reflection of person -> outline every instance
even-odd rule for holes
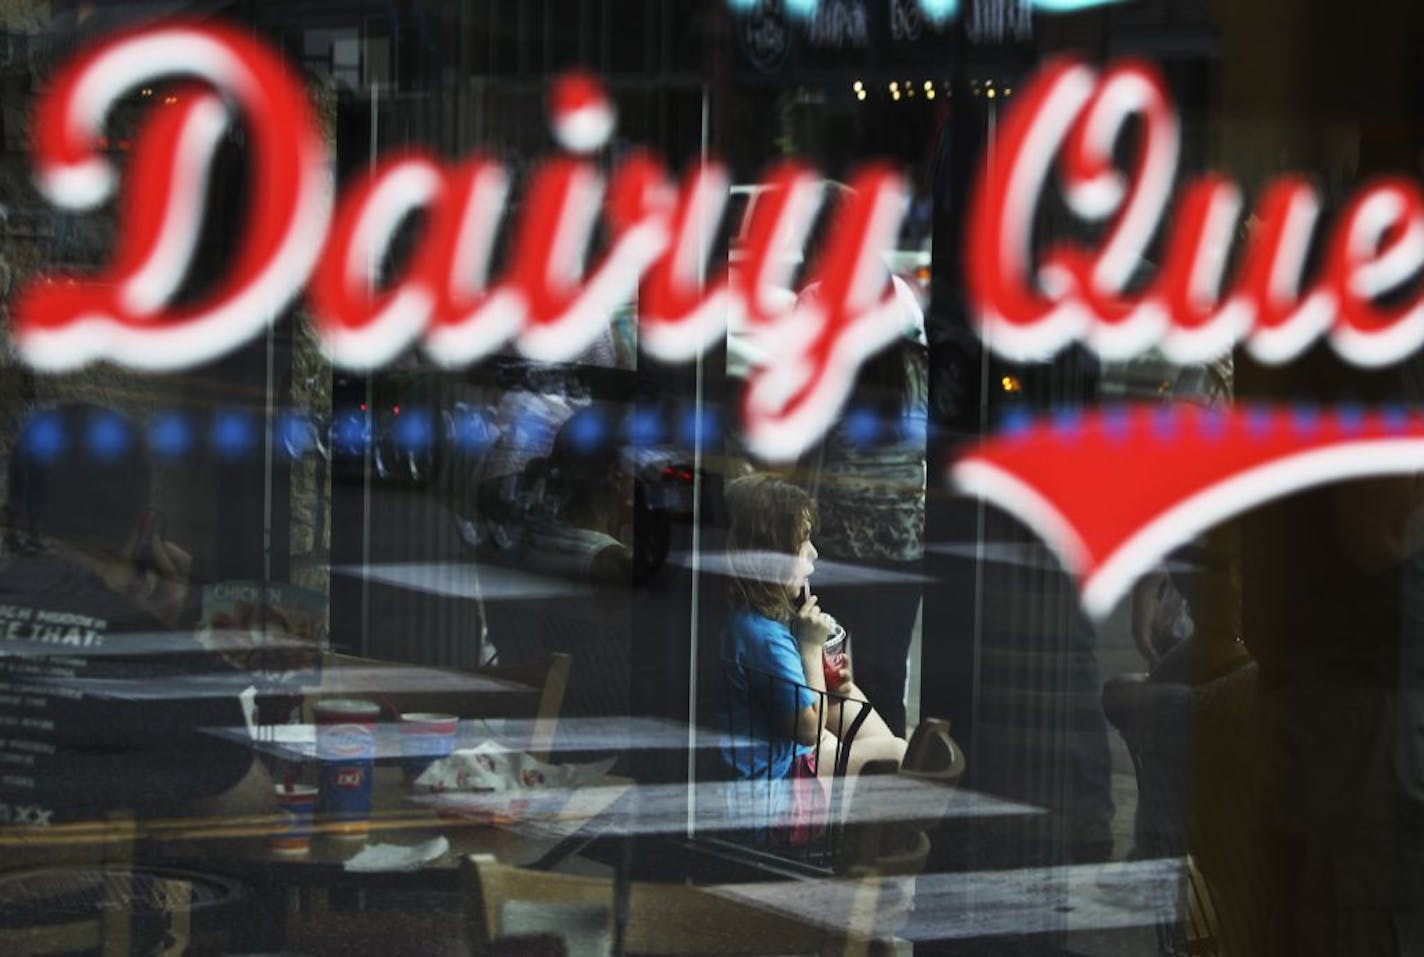
[[[200,728],[244,726],[240,677],[231,683],[231,694],[195,696],[182,682],[196,672],[213,679],[231,670],[198,645],[192,633],[188,581],[191,557],[164,537],[159,523],[146,515],[150,477],[141,445],[131,425],[115,412],[94,406],[70,405],[40,413],[21,431],[9,470],[9,542],[14,556],[0,571],[0,729],[0,824],[53,824],[121,810],[143,815],[253,812],[271,800],[270,783],[249,750],[200,733]]]
[[[622,536],[631,518],[631,480],[622,469],[612,416],[598,408],[583,408],[565,422],[554,439],[547,459],[530,466],[539,475],[537,505],[520,525],[519,568],[546,576],[536,587],[536,597],[525,600],[495,599],[486,604],[491,636],[505,663],[535,660],[558,652],[574,658],[563,709],[569,715],[628,715],[630,681],[632,553]]]
[[[1140,651],[1149,664],[1152,681],[1201,685],[1244,665],[1249,659],[1242,637],[1240,606],[1240,548],[1234,525],[1220,526],[1173,552],[1173,569],[1164,568],[1144,577],[1133,591],[1133,632]],[[1233,371],[1228,358],[1205,365],[1185,367],[1179,372],[1169,394],[1172,399],[1215,409],[1230,403]]]
[[[1265,881],[1259,895],[1267,910],[1262,954],[1419,953],[1423,809],[1400,757],[1420,739],[1417,724],[1403,721],[1418,689],[1413,665],[1418,635],[1399,632],[1415,612],[1407,603],[1410,516],[1424,504],[1424,486],[1412,476],[1384,476],[1314,488],[1255,508],[1241,519],[1243,626],[1247,645],[1258,662],[1263,758],[1260,762]],[[1364,375],[1325,350],[1317,350],[1279,370],[1242,362],[1242,384],[1251,396],[1285,394],[1333,402],[1397,402],[1401,385],[1412,395],[1410,367]]]
[[[890,275],[882,293],[893,300],[901,335],[858,368],[840,427],[829,432],[810,465],[815,475],[811,488],[821,508],[820,549],[827,559],[851,564],[874,575],[870,582],[823,587],[822,593],[852,637],[857,653],[859,683],[896,734],[906,733],[906,691],[908,656],[920,607],[925,517],[928,360],[923,311],[914,291],[903,279]],[[825,245],[829,220],[823,217],[807,242],[807,258],[812,258]],[[821,289],[815,282],[800,293],[801,301],[814,302]]]
[[[549,454],[558,431],[575,410],[564,384],[554,370],[530,369],[515,379],[501,396],[494,417],[498,437],[480,468],[477,512],[482,526],[481,536],[497,553],[511,553],[517,549],[525,515],[530,505],[530,466]]]
[[[544,470],[542,510],[529,519],[523,539],[526,566],[557,573],[580,580],[614,584],[627,584],[631,575],[631,552],[619,537],[631,516],[632,481],[621,467],[619,446],[612,439],[614,429],[612,419],[596,409],[584,409],[572,416],[558,432]]]
[[[852,741],[846,767],[855,774],[870,761],[903,760],[906,742],[893,734],[849,678],[828,696],[822,648],[834,625],[807,587],[817,553],[811,540],[816,524],[816,505],[804,491],[773,476],[751,475],[730,482],[725,493],[731,522],[727,545],[733,568],[731,612],[722,633],[722,655],[728,666],[728,712],[733,735],[750,737],[751,745],[733,744],[725,756],[740,777],[775,779],[817,776],[828,789],[842,733],[849,730],[862,708],[869,711]]]
[[[884,576],[872,583],[823,588],[823,597],[834,606],[857,649],[859,682],[897,734],[905,733],[907,661],[920,604],[926,493],[926,441],[923,429],[927,406],[927,355],[925,345],[909,334],[868,361],[860,370],[842,428],[831,433],[822,445],[817,493],[822,515],[821,550],[827,559],[851,563]],[[909,316],[912,301],[901,309]],[[909,292],[898,295],[903,304]]]

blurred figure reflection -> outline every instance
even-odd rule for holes
[[[530,461],[526,468],[529,507],[521,522],[516,562],[521,569],[542,575],[538,597],[487,600],[491,636],[505,664],[529,662],[557,652],[570,654],[573,660],[563,711],[570,715],[627,715],[629,707],[632,553],[627,544],[632,512],[633,481],[623,468],[614,416],[596,405],[575,411],[561,426],[547,457]],[[551,597],[545,593],[551,586],[558,592]]]
[[[242,727],[246,719],[237,694],[245,687],[242,676],[199,645],[191,630],[197,612],[189,585],[191,556],[166,538],[161,515],[148,508],[151,476],[142,441],[129,421],[114,410],[73,403],[33,415],[18,438],[9,469],[7,539],[12,555],[0,570],[0,727],[6,729],[0,755],[0,824],[47,826],[122,811],[145,815],[254,813],[271,803],[271,784],[250,750],[200,733],[202,727]],[[189,680],[197,673],[210,681],[218,671],[233,677],[216,693],[200,693]]]
[[[591,408],[577,412],[560,428],[537,485],[537,503],[524,531],[523,546],[526,567],[586,582],[627,584],[631,575],[631,553],[628,545],[634,481],[622,466],[620,446],[614,441],[616,422],[601,409]]]
[[[856,653],[858,684],[878,707],[894,734],[905,735],[907,660],[922,597],[920,577],[924,548],[926,465],[927,356],[921,318],[906,329],[906,335],[863,365],[841,426],[827,437],[820,454],[817,495],[822,520],[818,546],[825,558],[854,564],[879,576],[872,583],[822,586],[820,592],[851,636]],[[921,316],[910,294],[897,279],[895,285],[906,316]]]

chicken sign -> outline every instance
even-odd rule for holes
[[[819,176],[798,162],[772,168],[748,226],[744,262],[733,272],[708,260],[728,197],[728,172],[716,161],[697,162],[677,183],[651,154],[628,154],[605,177],[593,157],[610,139],[617,117],[600,83],[584,73],[558,76],[550,89],[551,128],[561,149],[529,177],[503,268],[492,276],[495,245],[510,199],[506,170],[484,153],[448,160],[418,149],[387,155],[335,197],[329,155],[303,86],[277,54],[247,33],[209,22],[176,21],[113,35],[81,53],[57,74],[38,108],[32,144],[39,188],[56,207],[87,210],[119,193],[120,222],[111,261],[95,276],[40,275],[12,303],[13,334],[21,357],[40,370],[69,370],[102,359],[160,372],[211,360],[254,338],[303,292],[322,347],[338,366],[371,370],[416,347],[441,367],[464,367],[511,343],[533,360],[569,360],[584,352],[620,305],[637,298],[642,348],[663,361],[688,361],[724,335],[734,315],[769,358],[751,372],[742,400],[745,444],[770,461],[796,458],[834,423],[861,363],[901,334],[903,324],[880,251],[894,244],[906,203],[902,179],[891,167],[871,163],[854,174],[804,282],[817,296],[784,296],[822,201]],[[1415,182],[1389,178],[1364,187],[1330,229],[1321,266],[1305,274],[1322,202],[1304,176],[1282,175],[1254,204],[1257,223],[1226,282],[1244,199],[1230,178],[1212,173],[1178,188],[1179,118],[1161,77],[1148,63],[1124,60],[1103,70],[1070,58],[1047,64],[1010,107],[984,160],[965,233],[967,299],[986,345],[1011,359],[1042,359],[1076,340],[1113,359],[1156,347],[1178,362],[1204,361],[1240,345],[1265,362],[1287,362],[1323,336],[1345,360],[1367,367],[1396,361],[1424,344],[1424,298],[1404,293],[1424,267],[1424,196]],[[1424,417],[1344,410],[1318,415],[1268,408],[1215,412],[1154,406],[1055,417],[994,435],[953,462],[950,481],[1005,508],[1039,531],[1079,580],[1086,610],[1100,616],[1167,550],[1213,523],[1271,497],[1340,478],[1418,470],[1424,459]],[[224,273],[200,302],[174,303],[192,262],[217,143],[240,121],[258,197]],[[133,90],[169,81],[179,84],[148,108],[122,174],[100,150],[104,126],[116,103]],[[1034,250],[1035,210],[1051,188],[1083,222],[1105,225],[1098,242]],[[419,212],[426,220],[400,273],[383,281],[379,268],[402,223]],[[1147,285],[1131,282],[1170,216],[1161,267]],[[1128,127],[1138,130],[1127,170],[1114,162]],[[591,249],[600,215],[607,240]]]

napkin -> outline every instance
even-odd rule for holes
[[[540,761],[525,753],[510,750],[493,741],[486,741],[471,749],[459,750],[434,762],[413,782],[415,790],[436,793],[455,791],[483,791],[506,792],[548,788],[571,788],[598,781],[606,775],[614,763],[612,758],[592,763],[556,765]]]
[[[350,872],[392,872],[416,870],[446,854],[449,850],[449,842],[443,835],[413,846],[405,846],[389,844],[374,844],[366,846],[361,852],[345,862],[344,869]]]

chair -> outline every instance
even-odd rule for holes
[[[86,949],[105,954],[126,953],[131,929],[130,910],[116,892],[117,882],[105,878],[128,867],[133,861],[137,827],[132,813],[117,811],[106,814],[100,822],[70,824],[27,833],[23,828],[13,831],[14,844],[3,846],[4,873],[0,873],[0,954],[66,954]]]
[[[724,697],[723,711],[729,743],[722,755],[723,771],[748,784],[747,793],[733,794],[734,800],[758,802],[761,820],[769,821],[783,809],[771,806],[786,793],[777,787],[756,788],[758,780],[743,778],[732,760],[750,767],[766,767],[766,785],[780,784],[772,779],[772,750],[779,745],[794,744],[794,728],[787,726],[784,738],[767,738],[764,729],[756,727],[755,714],[766,712],[765,701],[798,701],[808,693],[819,701],[820,728],[824,731],[831,702],[852,700],[834,692],[817,690],[803,683],[724,659],[722,663]],[[757,848],[777,847],[777,856],[803,861],[825,869],[834,857],[839,828],[832,825],[813,833],[792,820],[784,826],[755,827],[748,838]],[[836,740],[827,815],[827,822],[841,821],[842,782],[848,769],[855,737],[869,712],[862,707],[846,727],[832,731]],[[787,791],[803,786],[822,787],[814,777],[805,776],[803,767],[794,764]],[[730,704],[734,696],[747,698],[746,725],[739,723]],[[768,716],[761,724],[769,727],[782,718]],[[745,682],[745,689],[734,686],[739,673]]]
[[[247,890],[236,882],[221,876],[139,868],[102,866],[53,868],[14,872],[0,877],[0,951],[8,955],[98,954],[107,957],[139,953],[161,955],[224,953],[233,943],[233,935],[246,922]]]
[[[564,704],[572,662],[571,655],[556,652],[541,662],[482,667],[474,671],[478,674],[542,689],[535,712],[528,753],[539,760],[548,760],[553,750],[557,722]]]
[[[622,931],[623,953],[691,957],[695,955],[837,954],[866,952],[870,942],[855,931],[833,931],[718,894],[715,887],[631,882],[624,897]],[[618,905],[615,884],[611,879],[536,872],[503,865],[490,856],[477,854],[461,862],[466,906],[466,933],[472,955],[486,957],[502,934],[509,903],[524,902],[548,908],[555,920],[569,916],[571,907],[584,914],[591,908],[607,908],[602,918],[611,941]]]
[[[957,787],[967,768],[967,760],[963,751],[950,735],[950,724],[946,719],[926,718],[921,721],[908,741],[901,773],[923,781],[936,783],[948,787]]]
[[[849,787],[851,807],[846,818],[849,822],[865,821],[869,823],[844,823],[836,851],[834,870],[839,875],[853,877],[889,877],[915,875],[923,871],[930,851],[930,841],[924,820],[912,821],[876,822],[871,815],[858,814],[854,805],[865,798],[858,798],[854,788]],[[925,718],[909,738],[902,766],[886,761],[868,762],[857,777],[897,774],[901,777],[941,786],[947,792],[958,786],[968,764],[962,750],[949,734],[949,722],[943,719]]]
[[[443,690],[436,688],[407,691],[384,691],[368,695],[392,715],[408,712],[438,712],[469,718],[532,718],[533,726],[528,747],[530,755],[546,761],[553,747],[558,717],[562,710],[571,663],[569,655],[555,654],[541,661],[517,665],[489,666],[465,671],[417,666],[328,652],[322,655],[323,685],[327,685],[327,676],[346,668],[395,669],[418,667],[437,676],[447,674],[457,678],[474,674],[529,688],[528,694],[515,691],[492,693],[464,690]],[[315,689],[307,698],[308,706],[323,699],[354,696],[359,693],[339,689],[340,681],[336,690]]]
[[[837,875],[855,878],[905,876],[920,873],[924,868],[930,849],[929,837],[924,829],[911,823],[872,821],[865,823],[849,823],[841,826],[838,840],[835,845],[834,871]],[[893,762],[870,762],[861,771],[859,777],[896,774],[900,771]],[[861,819],[852,806],[848,819],[853,822]],[[857,804],[853,787],[850,804]]]
[[[139,953],[162,955],[225,953],[250,920],[251,888],[240,880],[221,874],[200,872],[147,863],[143,854],[146,825],[129,809],[109,809],[93,820],[79,820],[37,828],[0,828],[0,955],[94,954],[109,957]]]

